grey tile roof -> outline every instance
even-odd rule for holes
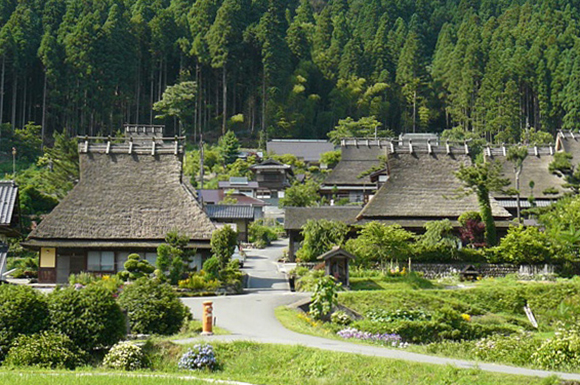
[[[335,145],[326,140],[286,139],[275,139],[267,142],[267,152],[279,155],[292,154],[296,156],[297,158],[302,159],[307,162],[318,162],[322,154],[326,152],[332,151],[335,149]]]
[[[315,220],[322,219],[338,221],[348,224],[352,224],[356,222],[356,217],[362,208],[359,206],[321,206],[319,207],[287,207],[285,210],[285,219],[284,228],[288,230],[299,230],[310,219]]]
[[[458,170],[461,165],[469,165],[471,161],[468,155],[456,155],[417,153],[398,153],[389,155],[388,164],[390,177],[361,212],[358,218],[371,220],[375,219],[412,218],[424,218],[428,220],[444,218],[455,219],[466,211],[479,211],[479,206],[475,195],[464,196],[457,198],[461,183],[454,175],[454,171]],[[493,200],[492,209],[495,218],[509,218],[510,214]]]
[[[108,241],[163,240],[169,231],[176,230],[187,236],[193,241],[209,241],[215,227],[197,201],[193,188],[182,177],[182,153],[157,153],[154,157],[150,154],[89,152],[80,154],[80,181],[50,214],[29,234],[29,241],[39,244],[45,241],[58,239],[81,242],[99,240]]]
[[[0,226],[10,226],[14,218],[15,212],[17,208],[18,194],[18,186],[12,181],[0,181]]]
[[[254,208],[250,206],[234,205],[207,205],[205,208],[206,212],[211,219],[254,219]]]

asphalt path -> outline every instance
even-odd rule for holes
[[[210,336],[174,341],[185,344],[201,340],[208,341],[225,341],[244,340],[265,343],[300,345],[334,351],[358,354],[430,364],[451,365],[460,368],[477,368],[485,371],[528,376],[545,377],[556,375],[563,379],[580,381],[580,374],[547,371],[445,358],[409,352],[402,349],[391,349],[357,344],[296,333],[283,327],[275,317],[274,311],[277,307],[291,304],[309,297],[309,293],[290,293],[283,267],[277,261],[286,245],[284,241],[278,241],[271,247],[261,250],[249,250],[244,269],[249,276],[248,287],[244,295],[195,298],[183,298],[182,300],[192,311],[195,318],[201,319],[202,303],[209,300],[213,301],[213,307],[217,325],[229,331],[232,334],[220,336]]]

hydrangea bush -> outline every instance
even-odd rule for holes
[[[197,370],[206,368],[210,369],[214,369],[217,364],[214,351],[212,346],[208,344],[199,344],[191,348],[183,355],[179,361],[178,366],[180,369],[191,370]]]
[[[118,343],[112,347],[103,360],[103,365],[113,369],[126,370],[128,371],[141,369],[147,367],[147,359],[141,347],[138,346],[128,341]]]
[[[342,330],[337,333],[340,337],[347,339],[356,339],[377,342],[388,346],[404,348],[408,346],[408,343],[403,342],[401,337],[397,334],[381,333],[373,333],[360,331],[354,328],[347,328]]]

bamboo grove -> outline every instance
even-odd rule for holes
[[[393,133],[435,131],[453,128],[499,142],[516,142],[529,127],[552,133],[559,129],[576,129],[580,121],[580,0],[537,0],[255,0],[1,0],[0,5],[0,121],[18,129],[30,122],[42,126],[42,139],[52,138],[52,132],[68,131],[69,135],[114,134],[124,123],[141,124],[164,123],[175,133],[178,117],[187,136],[217,136],[228,129],[255,137],[262,131],[270,137],[324,138],[340,119],[373,117]],[[151,106],[162,99],[168,87],[186,83],[194,86],[175,89],[174,98],[179,101],[181,92],[191,92],[190,102],[160,120]]]

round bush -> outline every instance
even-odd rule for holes
[[[124,288],[118,299],[120,306],[127,311],[131,332],[137,334],[152,334],[169,335],[177,333],[180,329],[185,319],[189,317],[189,310],[179,299],[170,285],[146,278],[141,278]]]
[[[191,370],[196,370],[208,368],[209,369],[214,369],[217,363],[212,345],[206,344],[199,344],[191,348],[183,355],[179,361],[178,366],[180,369]]]
[[[49,304],[50,320],[52,329],[67,335],[83,350],[90,351],[96,348],[112,346],[126,335],[125,317],[110,291],[100,286],[91,285],[77,290],[71,287],[54,291],[49,297]]]
[[[127,370],[127,371],[140,369],[147,367],[147,360],[142,348],[128,341],[124,341],[119,343],[112,347],[103,360],[103,365],[112,369]]]
[[[48,327],[48,310],[46,297],[42,294],[29,287],[12,285],[0,285],[0,307],[1,311],[0,322],[0,361],[4,358],[15,338],[22,334],[31,334],[39,332]]]
[[[73,369],[85,363],[85,353],[80,350],[68,336],[62,334],[46,331],[40,333],[29,335],[22,335],[16,339],[7,356],[4,365],[9,366],[35,366],[45,368],[60,368]]]

